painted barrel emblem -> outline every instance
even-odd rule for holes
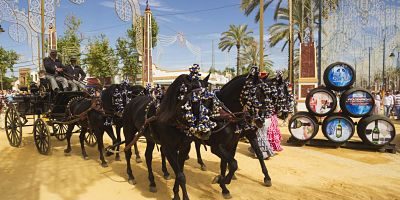
[[[337,104],[337,100],[335,95],[330,91],[324,88],[318,88],[311,90],[306,99],[306,106],[308,110],[308,111],[317,116],[325,116],[335,111]]]
[[[355,80],[355,72],[353,68],[349,65],[345,63],[340,62],[329,65],[327,68],[324,72],[324,81],[327,87],[334,90],[339,91],[345,90],[352,86]]]
[[[308,113],[304,112],[299,112],[292,117],[289,122],[289,130],[292,136],[296,139],[302,141],[307,141],[313,138],[318,132],[319,127],[317,119]]]
[[[364,142],[371,145],[380,146],[390,143],[394,138],[396,133],[395,132],[395,128],[391,121],[387,118],[383,116],[369,116],[371,117],[364,118],[360,121],[358,125],[357,130],[359,136],[363,141]]]
[[[354,125],[351,119],[345,117],[339,116],[332,116],[327,118],[326,118],[323,123],[323,132],[326,138],[333,142],[340,143],[345,142],[351,138],[353,136],[354,132]]]
[[[342,94],[341,99],[341,107],[344,113],[348,114],[349,116],[356,117],[362,117],[372,112],[374,105],[374,99],[371,93],[363,89],[359,89],[355,88],[349,90]]]

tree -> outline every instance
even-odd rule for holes
[[[118,64],[118,60],[113,50],[110,46],[108,39],[104,35],[100,35],[100,37],[96,37],[90,40],[88,46],[88,51],[87,56],[84,60],[84,62],[87,66],[88,71],[90,75],[98,78],[103,81],[108,77],[112,77],[117,74],[118,70],[117,66]]]
[[[116,53],[120,59],[123,66],[121,70],[122,76],[129,77],[135,84],[137,75],[141,74],[141,67],[139,63],[139,55],[137,51],[136,44],[136,30],[132,25],[131,28],[127,30],[127,38],[118,38],[116,48],[117,52]],[[157,46],[157,38],[159,30],[156,20],[152,17],[152,44],[153,48]],[[142,17],[143,23],[145,18]]]
[[[59,36],[57,43],[58,50],[60,53],[62,57],[63,62],[65,62],[64,64],[68,62],[70,57],[74,56],[78,57],[78,62],[79,64],[80,50],[80,44],[82,40],[80,36],[78,35],[78,31],[82,23],[80,19],[73,15],[70,15],[66,17],[66,22],[65,24],[66,28],[63,36]]]
[[[248,72],[250,66],[259,66],[259,61],[260,53],[258,48],[259,44],[254,39],[253,41],[248,44],[250,45],[245,46],[244,50],[241,54],[241,57],[242,63],[245,67],[244,73]],[[273,61],[268,58],[270,57],[266,55],[268,54],[264,54],[264,61],[265,67],[267,72],[272,72]]]
[[[315,4],[315,8],[318,8],[320,2],[323,2],[323,15],[326,19],[330,10],[335,9],[336,9],[339,2],[339,0],[322,0],[324,1],[318,0],[293,0],[294,4],[293,8],[295,8],[298,2],[301,2],[307,4],[313,3]],[[259,8],[260,0],[242,0],[241,3],[241,8],[244,12],[246,16],[249,16],[257,7],[257,13],[255,19],[256,22],[258,22],[260,17],[260,13]],[[265,0],[264,3],[264,10],[266,10],[273,2],[277,2],[274,13],[274,20],[278,20],[279,10],[281,6],[284,1],[282,0]]]
[[[1,90],[3,90],[3,78],[5,75],[7,70],[13,71],[13,67],[19,59],[19,56],[15,51],[11,50],[8,51],[4,49],[4,48],[0,46],[0,66]]]
[[[240,53],[241,47],[246,46],[249,42],[253,40],[251,36],[249,35],[253,33],[254,32],[247,30],[247,25],[241,25],[237,26],[233,25],[230,25],[229,30],[221,34],[222,38],[221,36],[219,44],[219,48],[223,51],[227,50],[229,52],[233,46],[235,46],[237,50],[237,63],[236,67],[237,75],[240,75]]]

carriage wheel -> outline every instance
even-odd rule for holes
[[[53,135],[60,141],[62,141],[66,139],[66,134],[68,126],[64,124],[53,124]]]
[[[97,141],[96,136],[95,136],[93,131],[92,130],[88,130],[85,134],[85,142],[88,146],[93,147],[97,144]]]
[[[19,147],[22,141],[22,123],[21,121],[18,113],[14,107],[9,107],[6,112],[5,123],[6,134],[9,142],[11,146],[15,147]]]
[[[36,147],[40,154],[47,155],[50,153],[50,133],[48,127],[46,123],[43,119],[39,118],[41,119],[37,119],[34,124],[34,139]]]

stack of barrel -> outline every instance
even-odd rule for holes
[[[354,135],[356,125],[352,119],[362,118],[357,122],[357,134],[365,144],[375,146],[383,146],[390,143],[395,138],[395,129],[393,123],[386,117],[378,115],[370,115],[373,111],[375,102],[372,94],[365,89],[353,87],[356,78],[354,69],[348,64],[342,62],[338,62],[328,66],[323,75],[324,81],[326,86],[316,88],[310,91],[306,98],[306,105],[308,112],[299,112],[292,117],[289,121],[289,130],[293,138],[304,143],[312,139],[317,135],[320,124],[317,117],[324,118],[322,125],[322,131],[325,137],[333,143],[344,144]]]

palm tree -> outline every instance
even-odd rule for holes
[[[241,8],[244,12],[246,16],[249,16],[258,6],[259,8],[260,0],[242,0],[241,3]],[[277,20],[278,12],[279,9],[283,1],[284,0],[268,0],[264,2],[264,10],[266,10],[274,1],[277,2],[277,3],[274,14],[274,19]],[[258,11],[256,15],[255,21],[258,22],[260,18],[260,12],[258,7]]]
[[[255,41],[253,40],[246,46],[240,56],[241,56],[242,64],[247,67],[246,68],[246,72],[250,66],[259,66],[259,53],[260,53],[258,48],[259,44]],[[273,62],[265,53],[264,55],[264,62],[266,69],[266,71],[271,72],[272,70]]]
[[[219,48],[223,51],[227,50],[229,52],[233,46],[236,46],[237,52],[237,75],[240,75],[240,53],[241,47],[246,46],[249,42],[253,40],[251,36],[249,35],[253,33],[251,30],[247,30],[247,25],[241,25],[237,26],[233,25],[230,25],[229,30],[225,32],[222,33],[221,36],[219,44]]]
[[[259,8],[260,0],[242,0],[241,3],[241,8],[244,12],[246,16],[249,16],[258,6]],[[323,16],[326,17],[329,10],[333,9],[337,9],[336,8],[339,2],[339,0],[324,0],[323,3]],[[274,13],[274,20],[278,20],[278,16],[279,10],[280,9],[283,2],[283,0],[264,0],[264,10],[266,10],[273,2],[277,2]],[[312,1],[317,9],[321,0],[294,0],[294,5],[295,5],[300,2],[307,3],[305,4],[310,4]],[[255,21],[258,22],[260,17],[260,12],[258,7],[256,16]]]

